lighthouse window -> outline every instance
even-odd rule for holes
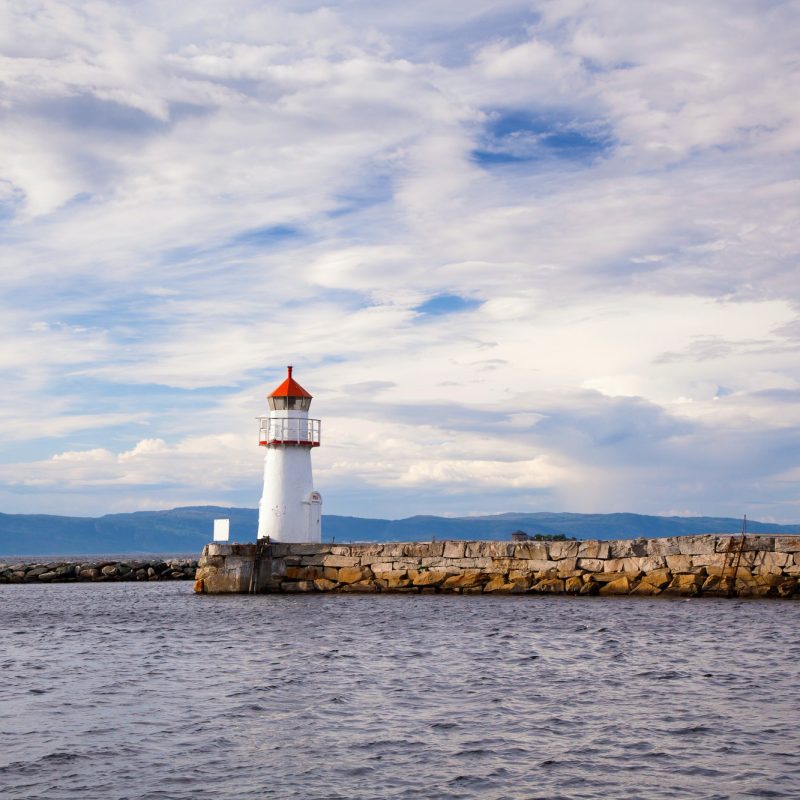
[[[308,410],[310,406],[310,402],[311,398],[299,397],[268,397],[269,408],[273,410]]]

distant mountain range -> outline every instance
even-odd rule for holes
[[[231,522],[231,541],[254,541],[257,527],[257,509],[203,506],[107,515],[96,518],[85,518],[44,515],[0,515],[0,556],[76,555],[138,553],[197,553],[212,538],[212,520],[227,517]],[[530,534],[563,534],[576,538],[616,539],[642,537],[658,537],[706,533],[728,533],[741,531],[741,519],[713,517],[660,517],[627,513],[605,514],[539,513],[511,513],[474,517],[449,518],[434,516],[415,516],[398,520],[375,519],[329,515],[323,516],[323,537],[325,541],[408,541],[438,539],[475,539],[498,540],[509,539],[512,531],[523,530]],[[748,521],[748,530],[754,533],[777,533],[800,534],[800,524],[784,525]]]

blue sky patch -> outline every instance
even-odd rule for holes
[[[412,309],[419,313],[431,316],[439,316],[471,310],[480,306],[482,301],[472,299],[453,294],[441,294],[433,297]]]
[[[473,159],[479,164],[486,166],[556,159],[587,163],[595,160],[610,151],[613,146],[613,138],[605,127],[555,115],[535,114],[518,110],[502,111],[496,110],[491,113],[479,139],[479,145],[472,153]]]

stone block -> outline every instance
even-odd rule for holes
[[[352,547],[348,545],[333,545],[330,551],[332,555],[337,556],[352,556]]]
[[[549,557],[552,560],[570,559],[577,558],[580,546],[579,541],[555,541],[548,543]]]
[[[662,590],[657,586],[642,579],[630,592],[631,595],[644,596],[652,596],[660,594]]]
[[[549,556],[547,543],[543,542],[520,542],[511,544],[511,555],[516,558],[520,559],[535,560],[548,560]]]
[[[476,571],[471,571],[455,575],[451,575],[446,578],[443,585],[448,589],[465,588],[479,586],[488,581],[488,576],[484,573]]]
[[[580,577],[569,577],[565,580],[564,587],[565,592],[570,593],[578,593],[581,589],[584,584]]]
[[[287,580],[299,580],[312,581],[323,576],[323,569],[320,567],[296,567],[285,567],[284,576]]]
[[[280,583],[280,591],[287,593],[303,593],[317,590],[313,581],[288,581]]]
[[[378,563],[373,563],[370,565],[372,570],[376,575],[382,575],[385,573],[390,573],[395,571],[393,562],[382,562]]]
[[[463,541],[448,541],[444,543],[443,556],[444,558],[459,559],[465,557],[466,543]]]
[[[540,580],[532,586],[532,591],[538,593],[563,593],[565,588],[565,583],[562,579],[554,577],[548,577]]]
[[[672,576],[668,568],[661,568],[647,573],[643,576],[642,581],[647,583],[659,589],[663,588],[671,582]]]
[[[631,589],[631,581],[627,576],[623,576],[606,583],[599,589],[599,594],[604,595],[624,595],[629,593]]]
[[[319,578],[314,581],[315,588],[319,591],[330,591],[336,588],[338,584],[337,582],[330,580],[326,578]]]
[[[325,567],[334,567],[338,568],[345,567],[353,567],[359,565],[359,558],[352,556],[346,556],[335,554],[325,556],[323,563]]]
[[[704,581],[703,576],[696,574],[684,574],[675,574],[670,584],[663,591],[673,594],[678,594],[682,596],[692,596],[697,594]]]
[[[595,582],[606,584],[619,580],[621,578],[626,578],[629,580],[633,580],[639,577],[639,573],[623,572],[616,572],[612,573],[595,573],[591,576]]]
[[[691,558],[691,563],[693,567],[706,566],[704,567],[714,566],[718,567],[724,565],[726,558],[726,554],[715,552],[713,553],[693,555]]]
[[[610,553],[610,547],[609,542],[594,540],[587,540],[579,542],[578,553],[578,558],[595,559],[605,559],[609,557]]]
[[[625,568],[632,559],[628,558],[610,558],[603,563],[603,572],[610,573],[625,573],[633,570]]]
[[[648,547],[648,541],[644,539],[634,539],[630,540],[613,540],[609,542],[609,558],[619,558],[640,557],[650,555]]]
[[[754,563],[759,566],[763,565],[764,566],[782,568],[790,564],[792,560],[792,555],[786,552],[762,551],[764,552],[758,553],[759,557]]]
[[[347,584],[353,584],[372,577],[372,572],[369,568],[360,566],[356,567],[347,566],[339,568],[337,579],[340,583]]]
[[[716,551],[716,536],[710,535],[699,535],[695,536],[683,536],[677,537],[679,551],[681,555],[702,555],[711,554]]]
[[[412,577],[412,582],[414,586],[435,586],[441,584],[449,577],[447,573],[443,571],[432,570],[430,571],[418,572]]]
[[[591,572],[603,572],[605,561],[601,559],[588,557],[579,557],[577,560],[576,567]]]
[[[681,554],[682,555],[666,555],[666,560],[668,568],[674,573],[688,573],[692,571],[692,561],[690,556]]]
[[[774,550],[777,552],[795,553],[800,554],[800,536],[789,536],[781,535],[774,537]]]
[[[366,580],[343,585],[337,590],[346,593],[374,593],[378,591],[377,585],[371,580]]]
[[[324,555],[332,552],[332,546],[320,543],[289,543],[288,548],[288,554],[296,556],[313,555]]]
[[[577,567],[577,558],[573,557],[565,558],[558,561],[557,564],[558,573],[560,577],[564,577],[574,572]]]
[[[508,558],[513,557],[515,548],[514,547],[514,543],[507,541],[488,541],[490,542],[485,542],[487,555],[493,558]]]
[[[749,552],[775,549],[775,536],[751,535],[746,535],[743,552]],[[716,547],[717,552],[730,552],[731,548],[735,552],[739,551],[741,544],[741,534],[731,534],[717,536]]]
[[[527,561],[526,564],[527,569],[532,572],[542,572],[557,571],[558,567],[557,561],[532,559]]]
[[[404,543],[402,551],[402,555],[408,557],[420,558],[429,557],[442,557],[444,549],[444,542],[417,542],[415,543]]]
[[[483,588],[484,593],[510,593],[515,587],[514,583],[506,580],[504,576],[500,575],[495,575]]]
[[[676,555],[680,554],[680,550],[678,542],[678,537],[663,537],[648,540],[648,555],[653,556],[657,556]]]

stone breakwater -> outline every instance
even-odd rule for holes
[[[190,580],[193,580],[197,571],[198,561],[190,559],[169,559],[164,560],[115,561],[111,560],[76,562],[52,561],[45,563],[28,563],[0,564],[0,583],[37,583],[82,582]]]
[[[344,545],[272,543],[268,545],[211,543],[206,546],[198,563],[195,586],[197,593],[296,592],[362,592],[490,594],[565,593],[579,595],[640,595],[719,596],[800,598],[800,536],[747,536],[743,545],[739,535],[705,535],[655,539],[539,542],[460,541]]]

